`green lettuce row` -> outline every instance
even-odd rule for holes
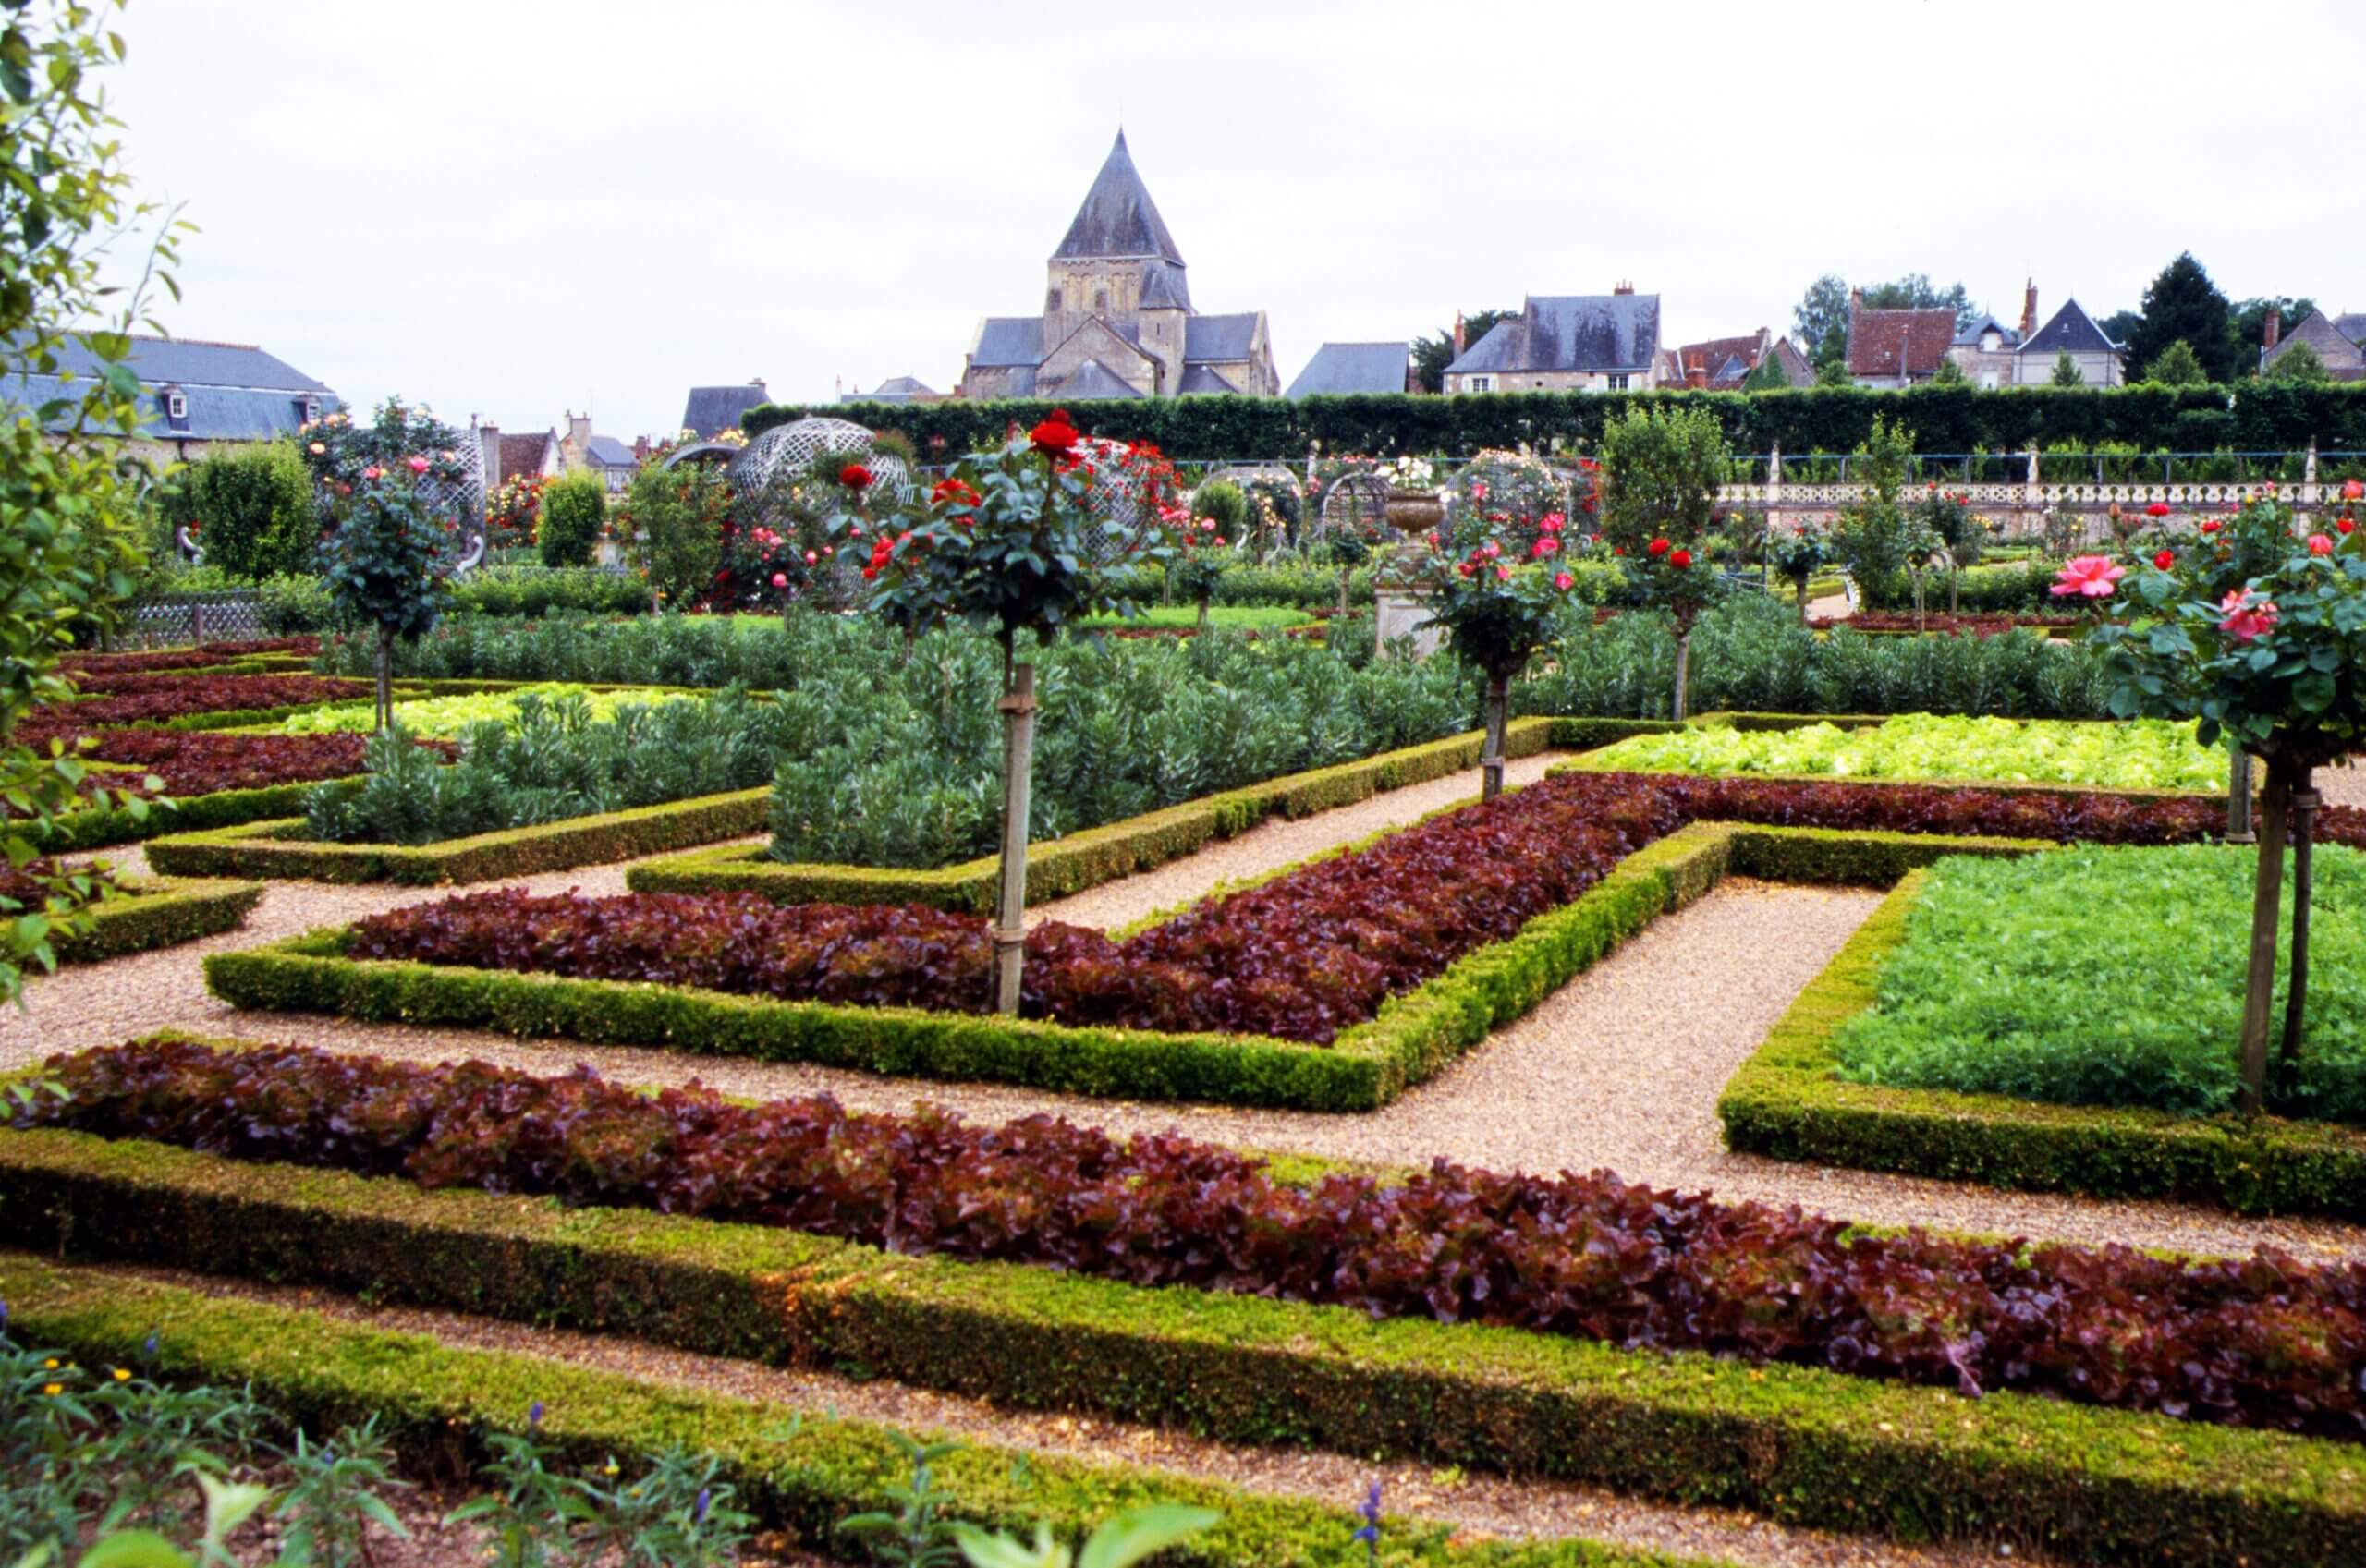
[[[1834,1041],[1842,1024],[1874,1005],[1880,962],[1904,940],[1907,915],[1921,880],[1909,875],[1805,991],[1728,1083],[1717,1105],[1729,1149],[1784,1160],[1907,1173],[2018,1189],[2070,1192],[2097,1197],[2155,1197],[2219,1201],[2244,1212],[2313,1213],[2366,1220],[2366,1131],[2328,1123],[2236,1117],[2181,1118],[2158,1111],[2050,1104],[1999,1096],[1878,1087],[1840,1080]]]
[[[1514,1329],[1370,1318],[1354,1310],[1182,1289],[1153,1290],[1020,1265],[915,1258],[792,1232],[635,1210],[606,1209],[211,1156],[144,1142],[43,1130],[0,1136],[0,1231],[10,1245],[353,1290],[541,1325],[619,1333],[692,1352],[796,1366],[859,1365],[902,1382],[1018,1405],[1179,1426],[1223,1441],[1312,1445],[1601,1485],[1684,1503],[1743,1508],[1792,1524],[1903,1538],[1997,1534],[2079,1562],[2349,1563],[2366,1541],[2366,1468],[2355,1445],[2191,1423],[2008,1393],[1976,1399],[1821,1369],[1629,1350]],[[530,1399],[547,1401],[559,1433],[624,1452],[665,1440],[584,1428],[623,1404],[534,1368],[448,1384],[464,1404],[421,1404],[411,1373],[432,1351],[381,1336],[358,1362],[323,1342],[353,1332],[292,1313],[174,1296],[111,1276],[87,1284],[71,1313],[43,1302],[22,1266],[0,1270],[22,1336],[115,1356],[161,1320],[168,1367],[311,1392],[299,1408],[389,1408],[405,1422],[517,1420]],[[695,1402],[666,1429],[712,1448],[717,1402]],[[195,1348],[191,1321],[222,1326]]]

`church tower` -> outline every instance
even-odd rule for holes
[[[1068,339],[1084,322],[1097,318],[1158,364],[1157,384],[1139,389],[1152,395],[1175,393],[1181,380],[1189,301],[1185,262],[1133,163],[1122,130],[1048,265],[1043,340],[1047,351]]]

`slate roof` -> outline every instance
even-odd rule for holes
[[[1062,384],[1058,395],[1064,399],[1089,400],[1140,398],[1143,395],[1096,359],[1088,359]]]
[[[1847,370],[1858,376],[1926,378],[1933,374],[1956,339],[1956,316],[1952,309],[1867,309],[1860,307],[1851,310],[1848,337]]]
[[[2020,345],[2020,352],[2028,356],[2053,357],[2064,351],[2078,353],[2117,352],[2121,346],[2113,343],[2074,298],[2067,299],[2060,309]]]
[[[980,366],[1037,366],[1044,357],[1043,318],[1039,316],[983,318],[970,357],[970,363]]]
[[[1527,297],[1521,315],[1502,322],[1445,368],[1451,372],[1543,371],[1636,371],[1648,370],[1659,353],[1660,303],[1658,295],[1621,294],[1605,296]]]
[[[1053,258],[1157,257],[1181,266],[1184,260],[1135,168],[1121,128],[1104,164]]]
[[[1145,263],[1137,309],[1190,309],[1185,269],[1179,264],[1170,264],[1161,260]]]
[[[1251,358],[1258,316],[1254,311],[1222,315],[1196,315],[1187,319],[1184,358],[1187,361],[1245,361]]]
[[[542,432],[504,433],[499,436],[498,472],[494,477],[496,484],[522,475],[534,475],[545,472],[545,456],[555,444],[554,433],[546,431]]]
[[[610,468],[633,468],[639,465],[630,448],[615,437],[595,434],[589,437],[586,443],[586,454],[592,462]]]
[[[2354,343],[2366,346],[2366,313],[2346,313],[2332,319],[2336,329]]]
[[[1957,346],[1978,348],[1984,333],[1993,329],[2000,334],[2000,347],[2012,348],[2019,346],[2019,334],[2018,329],[2006,325],[1989,314],[1968,328],[1957,333],[1954,342]]]
[[[701,438],[710,438],[724,430],[737,428],[747,410],[769,400],[766,388],[761,381],[730,385],[693,387],[689,394],[681,428],[695,432]]]
[[[263,440],[295,433],[305,419],[307,400],[316,402],[322,414],[339,408],[340,401],[330,388],[254,346],[134,335],[126,362],[141,383],[141,434],[156,437],[201,440]],[[105,363],[79,338],[70,337],[57,349],[58,371],[75,374],[74,382],[45,374],[0,378],[0,404],[37,407],[56,397],[79,398]],[[181,393],[186,408],[180,419],[171,418],[168,400],[173,390]]]
[[[1178,395],[1210,394],[1214,395],[1238,395],[1239,389],[1223,375],[1205,363],[1187,364],[1177,388]]]
[[[1287,397],[1404,392],[1411,346],[1405,341],[1372,343],[1326,343],[1322,345],[1284,394]]]
[[[2275,348],[2262,352],[2261,362],[2262,371],[2277,362],[2297,343],[2307,342],[2336,380],[2358,380],[2366,370],[2366,355],[2321,310],[2315,310],[2283,335]]]

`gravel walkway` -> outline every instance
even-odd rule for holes
[[[1526,1481],[1409,1462],[1376,1464],[1320,1451],[1230,1445],[1136,1423],[1002,1409],[981,1402],[878,1380],[862,1380],[677,1352],[630,1339],[523,1326],[496,1319],[368,1303],[339,1294],[146,1269],[108,1267],[104,1271],[193,1289],[213,1296],[268,1301],[378,1329],[423,1334],[451,1345],[521,1354],[735,1399],[761,1401],[1090,1462],[1136,1465],[1269,1494],[1352,1507],[1375,1477],[1383,1482],[1385,1512],[1393,1518],[1451,1525],[1477,1538],[1552,1539],[1570,1537],[1765,1568],[1961,1568],[2007,1558],[2038,1561],[2014,1546],[1968,1542],[1916,1546],[1786,1526],[1737,1510],[1665,1505],[1591,1487]]]

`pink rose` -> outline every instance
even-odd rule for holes
[[[2335,548],[2334,541],[2327,535],[2321,533],[2310,535],[2306,541],[2307,548],[2311,554],[2319,556],[2329,555]]]
[[[427,457],[414,455],[407,460],[407,466],[414,475],[423,474],[428,471],[431,465]]]
[[[2055,596],[2097,598],[2110,597],[2114,592],[2116,581],[2126,575],[2126,569],[2116,565],[2107,557],[2097,555],[2074,557],[2065,565],[2049,591]]]
[[[2277,623],[2278,609],[2273,601],[2240,589],[2230,590],[2221,602],[2221,608],[2226,614],[2218,627],[2239,642],[2249,642],[2271,631]]]
[[[376,466],[372,466],[365,468],[363,475],[365,480],[374,481],[384,478],[384,469]]]
[[[772,577],[772,585],[776,589],[785,589],[787,585],[787,579],[785,574],[776,572]]]
[[[1557,575],[1554,580],[1555,586],[1558,590],[1567,591],[1574,587],[1575,579],[1569,573],[1564,572]]]

